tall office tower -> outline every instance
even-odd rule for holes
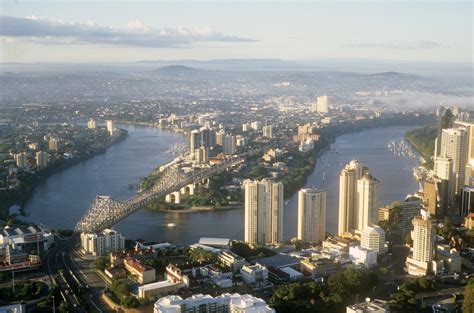
[[[194,155],[194,160],[199,164],[204,164],[209,162],[209,149],[205,147],[201,147],[197,149],[196,148]]]
[[[24,152],[20,152],[22,153],[15,154],[16,167],[17,166],[19,168],[25,168],[27,165],[27,154]]]
[[[358,205],[357,212],[358,210],[357,226],[356,230],[362,232],[364,228],[370,225],[377,223],[378,218],[379,196],[380,183],[378,180],[368,173],[366,173],[362,178],[358,180],[357,185],[357,193]]]
[[[321,190],[313,189],[301,189],[298,194],[298,239],[307,242],[316,243],[325,240],[325,232],[326,200],[326,192]]]
[[[434,169],[435,175],[441,179],[446,181],[447,187],[447,194],[440,194],[440,196],[444,198],[447,202],[447,203],[451,203],[454,199],[455,193],[455,186],[456,182],[454,170],[453,159],[446,157],[435,157],[434,162]]]
[[[462,128],[466,129],[467,137],[467,155],[465,173],[465,179],[464,184],[469,186],[471,182],[470,179],[474,177],[474,123],[470,122],[455,121],[453,127],[458,128]]]
[[[415,217],[412,221],[414,229],[412,233],[413,245],[413,259],[417,261],[428,262],[433,261],[434,245],[434,241],[436,233],[436,226],[434,220],[431,219],[429,213],[423,210],[421,216]]]
[[[217,146],[218,145],[222,146],[223,144],[223,139],[225,135],[225,132],[222,130],[220,130],[220,131],[216,133],[216,138],[215,142]]]
[[[471,158],[467,164],[466,163],[465,180],[465,186],[469,186],[474,187],[474,157],[472,160]]]
[[[353,160],[345,166],[340,175],[339,196],[339,210],[338,233],[341,234],[346,233],[358,227],[356,222],[358,214],[357,209],[358,204],[357,199],[357,181],[363,176],[363,166],[358,160]]]
[[[189,150],[191,154],[194,154],[195,150],[199,148],[201,145],[201,135],[199,131],[200,130],[193,130],[190,132],[189,141]]]
[[[223,153],[226,155],[231,155],[235,153],[235,149],[236,143],[235,136],[229,135],[231,134],[226,134],[223,138]]]
[[[247,132],[251,130],[251,125],[248,123],[243,123],[242,126],[242,132]]]
[[[445,214],[447,210],[448,206],[449,182],[436,176],[432,176],[425,179],[423,183],[423,199],[424,209],[428,211],[433,215],[442,218]]]
[[[114,121],[112,120],[106,120],[106,128],[110,136],[113,136],[115,131]]]
[[[461,198],[460,214],[462,217],[466,217],[469,213],[474,213],[474,187],[465,186],[462,191]]]
[[[255,245],[275,244],[283,241],[283,184],[264,179],[261,181],[252,181],[248,180],[244,182],[245,194],[245,231],[244,238],[245,242]]]
[[[419,215],[420,211],[423,207],[423,199],[419,197],[408,195],[402,204],[402,211],[401,209],[402,220],[400,225],[400,229],[403,237],[410,232],[413,228],[412,222],[413,218]]]
[[[317,112],[322,113],[328,113],[329,109],[329,100],[327,95],[323,95],[325,96],[321,96],[317,97]]]
[[[361,238],[361,247],[367,249],[377,251],[378,254],[381,254],[385,252],[385,232],[381,226],[375,225],[368,226],[362,231]]]
[[[453,167],[455,175],[455,194],[459,194],[461,189],[464,184],[465,169],[467,161],[468,146],[467,137],[467,131],[464,129],[459,128],[459,129],[452,128],[450,129],[443,129],[442,133],[441,148],[441,156],[451,158],[453,161]]]
[[[273,138],[273,126],[271,125],[265,125],[267,126],[263,126],[263,137],[269,138]]]
[[[201,147],[205,147],[210,148],[212,145],[212,137],[211,133],[212,131],[211,129],[206,127],[202,127],[200,130],[201,134]]]
[[[59,140],[55,138],[50,138],[48,142],[48,144],[49,150],[56,151],[58,151],[60,146]]]
[[[95,120],[91,118],[87,123],[87,128],[91,129],[95,129],[96,127],[96,122]]]
[[[435,240],[436,230],[436,225],[434,220],[430,218],[430,214],[422,209],[421,211],[421,215],[412,219],[413,229],[411,235],[413,242],[413,253],[411,257],[407,257],[406,263],[406,267],[410,275],[426,275],[426,274],[430,268],[430,264],[434,257]]]
[[[43,151],[39,151],[37,152],[35,157],[36,161],[36,166],[39,168],[46,168],[47,166],[47,161],[48,163],[47,157],[47,153]]]

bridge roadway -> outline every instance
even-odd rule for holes
[[[159,181],[149,190],[138,194],[124,201],[114,201],[111,197],[98,195],[88,210],[75,227],[75,232],[83,232],[92,233],[99,232],[116,224],[128,216],[139,210],[152,201],[165,196],[170,193],[177,191],[186,186],[209,178],[216,174],[240,163],[244,160],[242,157],[233,157],[222,162],[222,163],[212,166],[208,169],[198,171],[191,174],[186,174],[176,167],[171,167],[165,170]]]

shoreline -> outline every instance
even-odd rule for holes
[[[121,128],[121,135],[110,142],[105,146],[93,153],[87,156],[80,158],[74,159],[67,163],[57,167],[53,168],[45,175],[40,177],[36,180],[31,188],[27,190],[19,190],[19,197],[14,197],[10,200],[6,200],[8,204],[3,208],[1,214],[5,216],[7,221],[10,217],[17,222],[23,222],[16,219],[17,216],[27,217],[29,214],[27,215],[24,210],[24,206],[30,199],[35,190],[39,185],[43,183],[52,176],[77,165],[84,161],[86,161],[104,153],[112,146],[121,142],[128,138],[129,134],[127,130]],[[10,215],[10,208],[16,206],[16,204],[20,206],[19,210],[20,214],[14,214]]]
[[[330,151],[332,145],[336,140],[339,137],[344,135],[353,134],[378,128],[409,126],[418,126],[416,123],[404,121],[397,121],[395,120],[393,125],[379,125],[378,121],[367,125],[359,125],[363,128],[357,128],[349,131],[343,130],[336,131],[336,134],[327,134],[323,142],[319,141],[315,144],[323,145],[316,151],[316,146],[311,156],[314,160],[314,164],[309,171],[304,173],[304,178],[298,185],[295,191],[284,197],[285,201],[294,197],[297,192],[307,184],[309,178],[315,170],[319,159],[327,152]],[[149,209],[150,212],[178,213],[190,214],[188,213],[208,212],[212,212],[230,210],[230,209],[215,208],[199,209],[186,208],[186,209],[167,210],[161,209]],[[415,149],[424,160],[424,155],[415,147]],[[240,209],[244,207],[242,202],[238,207],[232,209]],[[147,177],[149,177],[156,169],[156,167]],[[426,126],[420,126],[420,128],[427,127]]]

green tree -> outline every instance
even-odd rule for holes
[[[132,296],[127,296],[122,302],[121,300],[121,305],[125,307],[126,308],[136,308],[138,307],[140,303],[138,299],[136,297]]]
[[[101,257],[93,261],[91,265],[94,269],[99,270],[105,270],[105,268],[109,265],[109,261],[107,257]]]

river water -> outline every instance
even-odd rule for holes
[[[25,219],[53,228],[73,228],[89,206],[97,194],[111,195],[114,199],[124,200],[136,192],[128,187],[138,183],[140,177],[145,176],[155,167],[172,159],[166,152],[172,144],[185,141],[182,135],[165,130],[144,126],[120,125],[129,131],[129,138],[111,147],[105,152],[57,174],[53,175],[37,188],[29,201],[25,204],[25,211],[30,215]],[[404,198],[407,193],[413,193],[417,187],[412,174],[412,169],[419,161],[403,157],[396,157],[386,147],[389,141],[402,139],[405,132],[414,127],[390,127],[370,130],[338,137],[331,149],[318,160],[315,170],[309,177],[307,185],[325,189],[327,193],[327,232],[337,232],[338,184],[339,172],[343,166],[353,158],[360,160],[364,165],[369,167],[372,174],[381,181],[381,205]],[[128,238],[161,241],[168,241],[179,244],[189,244],[198,241],[200,237],[209,236],[243,239],[244,210],[236,210],[182,214],[175,213],[153,212],[142,210],[128,217],[114,227]],[[285,208],[284,236],[288,239],[296,235],[297,215],[297,196],[290,198]],[[176,223],[174,228],[167,227],[167,223]]]

